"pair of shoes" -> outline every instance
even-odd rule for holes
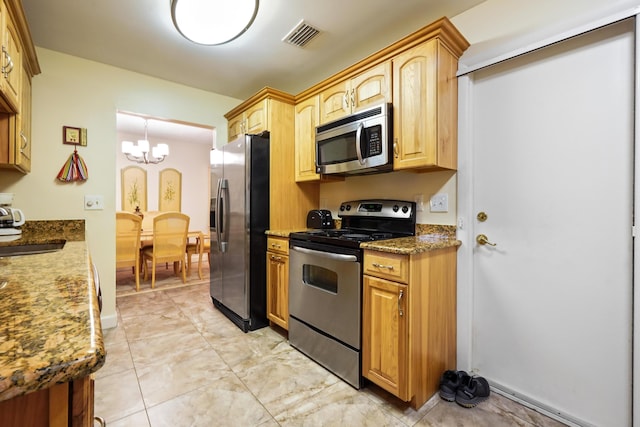
[[[456,392],[455,399],[456,403],[464,407],[469,408],[475,407],[479,403],[487,399],[490,394],[490,387],[487,380],[482,377],[476,377],[466,376],[461,379],[462,384],[458,388]]]
[[[442,374],[440,381],[440,389],[439,394],[441,398],[447,401],[452,402],[456,399],[456,395],[458,388],[462,386],[465,379],[470,377],[468,375],[465,371],[459,371],[447,370]]]

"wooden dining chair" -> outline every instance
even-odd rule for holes
[[[116,268],[133,267],[135,277],[136,291],[139,291],[140,261],[140,239],[142,219],[138,215],[127,212],[116,212]]]
[[[151,279],[151,288],[155,287],[156,266],[160,263],[167,263],[172,262],[174,265],[174,274],[182,273],[182,281],[186,284],[186,250],[188,229],[190,220],[189,216],[179,212],[168,212],[157,215],[154,219],[153,224],[153,241],[152,246],[146,246],[141,250],[144,267],[144,280],[148,279],[148,266],[147,261],[151,261],[152,278]]]
[[[202,273],[202,264],[203,256],[206,252],[208,258],[209,266],[210,264],[210,255],[211,249],[210,236],[206,235],[207,234],[201,232],[194,243],[188,243],[186,251],[187,255],[187,275],[189,275],[191,270],[192,255],[198,254],[198,275],[200,280],[204,279],[203,278]]]

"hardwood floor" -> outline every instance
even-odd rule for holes
[[[205,258],[203,261],[202,272],[203,278],[199,280],[198,273],[198,266],[197,257],[194,256],[190,273],[187,276],[187,282],[183,283],[181,277],[174,274],[172,264],[167,267],[164,264],[156,268],[156,281],[155,288],[151,290],[151,276],[149,271],[149,277],[146,281],[142,279],[143,275],[141,271],[140,284],[140,291],[136,292],[134,275],[131,268],[116,269],[116,298],[139,293],[155,292],[207,283],[209,283],[209,265]]]

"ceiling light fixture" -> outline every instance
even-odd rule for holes
[[[230,42],[245,32],[253,22],[258,10],[259,0],[171,0],[171,12],[174,25],[183,36],[192,42],[205,45],[218,45]]]
[[[130,141],[122,141],[122,152],[128,160],[138,163],[151,164],[156,164],[164,161],[169,152],[169,148],[167,144],[161,143],[151,149],[151,157],[149,157],[149,150],[150,146],[147,133],[147,121],[145,118],[144,139],[138,141],[137,145]]]

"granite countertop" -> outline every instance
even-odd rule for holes
[[[54,252],[0,258],[0,401],[5,400],[60,383],[71,381],[88,375],[102,367],[106,355],[104,345],[98,305],[87,244],[82,240],[69,240],[68,230],[57,229],[54,223],[53,228],[24,229],[21,238],[10,242],[0,242],[0,246],[8,246],[66,240],[64,247]],[[84,239],[84,224],[80,238]]]
[[[400,254],[415,254],[450,247],[456,247],[461,245],[461,241],[456,239],[456,230],[455,226],[424,224],[416,224],[416,236],[366,242],[360,244],[360,248],[370,250]],[[297,231],[306,231],[304,230],[267,230],[266,234],[271,236],[284,237],[289,237],[290,233]]]
[[[282,237],[288,238],[290,234],[294,232],[304,231],[307,229],[292,229],[288,230],[266,230],[265,234],[269,236]]]
[[[361,243],[360,248],[368,250],[400,254],[414,254],[456,246],[460,246],[461,242],[454,237],[446,234],[433,233],[435,234],[426,234],[415,236]]]

